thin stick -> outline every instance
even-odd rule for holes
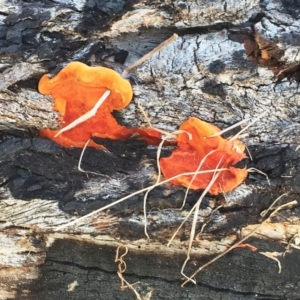
[[[165,180],[158,183],[142,189],[128,195],[103,207],[70,222],[62,225],[53,230],[58,231],[64,228],[75,224],[100,212],[109,208],[126,200],[134,196],[142,193],[154,187],[162,185],[182,176],[188,176],[193,175],[196,173],[194,172],[185,172],[187,173],[182,173]],[[225,171],[228,169],[226,168],[220,168],[222,169],[212,170],[199,171],[198,174],[211,173],[212,173],[216,171]]]
[[[60,134],[73,128],[91,118],[96,115],[98,109],[109,96],[111,92],[110,90],[106,90],[102,96],[101,96],[92,109],[81,116],[69,124],[65,127],[58,131],[58,133],[53,137],[56,137],[60,135]]]
[[[128,67],[123,71],[122,76],[124,78],[126,78],[128,74],[131,70],[144,62],[150,58],[156,53],[171,43],[176,39],[178,38],[178,36],[177,34],[173,34],[171,37],[160,44],[151,51],[138,60],[134,63]]]

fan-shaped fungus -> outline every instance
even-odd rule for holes
[[[133,92],[130,83],[124,78],[128,72],[146,60],[179,37],[174,33],[170,38],[163,42],[147,54],[130,66],[125,69],[122,76],[113,70],[102,67],[91,67],[79,62],[72,62],[60,71],[58,75],[51,79],[46,74],[41,78],[38,87],[40,93],[53,96],[55,100],[55,104],[54,109],[58,111],[62,116],[62,124],[64,127],[58,131],[53,131],[46,129],[40,131],[40,136],[49,138],[66,147],[76,146],[79,147],[84,147],[85,143],[93,136],[102,138],[121,139],[127,138],[133,134],[137,133],[148,142],[152,144],[158,144],[160,141],[161,134],[154,130],[143,129],[139,128],[133,129],[128,129],[124,126],[120,126],[111,114],[112,111],[121,109],[128,105],[132,98]],[[100,146],[91,141],[90,146],[98,147]]]
[[[116,72],[110,69],[102,67],[90,67],[80,62],[71,62],[54,77],[50,79],[46,74],[40,80],[38,87],[41,94],[50,95],[55,99],[54,109],[58,111],[62,116],[62,125],[66,127],[59,131],[53,131],[46,129],[40,131],[40,136],[49,138],[54,140],[65,147],[75,146],[82,147],[92,136],[115,139],[121,139],[129,137],[132,133],[132,130],[118,124],[110,112],[126,107],[131,101],[133,94],[132,88],[129,82]]]
[[[193,117],[183,123],[179,129],[191,134],[192,139],[184,132],[179,134],[177,138],[178,148],[174,150],[170,157],[161,159],[160,164],[163,175],[167,179],[185,172],[192,172],[196,171],[200,163],[202,163],[200,171],[207,170],[213,170],[217,168],[226,168],[226,170],[222,171],[216,181],[208,192],[215,195],[221,192],[227,192],[233,189],[243,182],[247,175],[247,170],[235,168],[232,166],[246,157],[244,152],[245,148],[244,144],[240,141],[236,139],[232,141],[224,139],[220,136],[210,137],[220,131],[217,127]],[[208,185],[212,177],[212,173],[198,174],[192,181],[193,176],[181,176],[171,181],[174,185],[182,185],[186,187],[190,186],[191,189],[205,189]]]

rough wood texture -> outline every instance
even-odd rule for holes
[[[300,190],[299,125],[300,33],[300,7],[297,1],[157,1],[83,1],[0,1],[0,179],[0,299],[131,299],[135,297],[130,289],[120,290],[115,253],[119,245],[128,246],[129,253],[124,259],[127,265],[124,276],[137,290],[146,299],[167,299],[297,299],[300,291],[299,252],[299,206],[288,207],[258,228],[255,235],[247,241],[259,249],[255,252],[245,249],[235,249],[196,276],[197,284],[180,287],[182,280],[180,270],[186,254],[191,221],[190,219],[169,248],[166,244],[202,192],[190,192],[184,210],[174,210],[181,206],[185,190],[167,183],[151,191],[147,204],[149,241],[144,237],[143,194],[139,194],[87,220],[83,224],[56,231],[57,227],[154,183],[157,177],[156,162],[156,148],[134,139],[127,141],[98,140],[107,150],[87,149],[81,168],[98,174],[78,172],[77,166],[81,149],[64,149],[52,142],[37,137],[38,130],[45,127],[58,128],[57,113],[53,112],[51,98],[40,95],[37,90],[38,79],[45,73],[55,74],[70,61],[79,60],[92,65],[110,66],[121,72],[127,54],[127,65],[152,49],[175,32],[179,34],[178,39],[135,70],[131,75],[135,98],[129,106],[116,114],[119,122],[134,127],[147,125],[136,104],[141,103],[155,126],[172,132],[191,115],[225,128],[243,119],[252,119],[268,110],[266,116],[247,130],[248,135],[242,138],[254,159],[243,162],[249,167],[257,168],[269,176],[270,185],[263,174],[251,173],[245,183],[226,195],[205,198],[198,219],[197,235],[185,273],[191,274],[200,266],[244,236],[264,219],[259,215],[280,195],[287,193],[276,205],[299,199]],[[281,262],[282,270],[279,274],[277,263],[259,252],[272,252]],[[172,147],[164,147],[162,156],[168,156]],[[78,285],[71,291],[68,285],[76,281]],[[202,224],[206,224],[204,232],[200,234]],[[228,133],[235,134],[239,128]]]

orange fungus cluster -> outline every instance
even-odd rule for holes
[[[126,139],[136,133],[150,144],[159,144],[161,134],[152,129],[146,129],[136,128],[130,129],[120,125],[112,115],[112,110],[120,110],[129,104],[133,96],[132,88],[129,82],[116,72],[110,69],[102,67],[90,67],[80,62],[71,62],[54,77],[50,79],[46,74],[40,79],[38,87],[40,93],[51,96],[55,99],[54,109],[60,113],[61,117],[60,121],[63,129],[59,131],[44,129],[40,131],[40,136],[49,138],[65,147],[83,147],[87,141],[93,137],[116,139]],[[209,191],[212,195],[230,191],[244,181],[247,175],[247,170],[232,167],[238,162],[245,158],[245,145],[237,139],[227,140],[219,136],[212,136],[220,131],[217,127],[196,118],[190,118],[182,124],[176,140],[177,146],[171,156],[160,160],[161,169],[165,178],[167,179],[185,172],[195,172],[201,164],[200,171],[219,169],[223,169]],[[205,189],[212,179],[213,172],[196,175],[193,179],[193,175],[181,176],[171,181],[174,185],[182,185],[196,190]],[[96,107],[94,114],[86,118],[82,118],[91,110]],[[102,147],[92,141],[89,146]]]
[[[80,62],[71,62],[54,77],[50,79],[46,74],[40,79],[38,87],[40,93],[46,95],[50,95],[55,99],[54,109],[60,113],[62,127],[69,125],[85,113],[91,110],[105,92],[109,90],[109,95],[101,105],[94,116],[75,126],[69,130],[63,132],[57,136],[59,132],[48,129],[40,130],[40,136],[51,139],[65,147],[83,147],[87,141],[92,137],[108,138],[113,139],[125,139],[136,133],[149,138],[155,138],[160,136],[149,131],[129,129],[124,126],[119,125],[112,114],[112,110],[119,110],[127,106],[133,98],[133,92],[130,83],[119,74],[113,70],[99,66],[95,67],[90,67]],[[98,147],[96,143],[91,142],[90,146]]]
[[[247,170],[233,167],[233,165],[245,158],[245,147],[243,143],[236,139],[231,141],[218,136],[212,136],[220,131],[217,127],[193,117],[183,123],[179,129],[182,133],[178,134],[177,141],[178,147],[172,152],[171,156],[160,160],[160,164],[163,175],[167,179],[173,177],[182,173],[195,172],[201,163],[200,171],[220,169],[227,169],[221,171],[217,179],[209,190],[210,193],[216,195],[222,192],[227,192],[233,189],[243,182],[247,176]],[[206,188],[212,179],[213,172],[209,172],[197,175],[193,180],[193,175],[181,176],[171,181],[174,185],[182,185],[197,190]]]

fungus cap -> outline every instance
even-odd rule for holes
[[[127,106],[130,102],[133,96],[132,88],[128,80],[124,79],[115,71],[101,66],[91,67],[76,61],[70,63],[58,73],[55,77],[51,78],[46,74],[41,78],[38,87],[40,93],[47,95],[51,94],[56,99],[55,104],[61,114],[66,111],[61,111],[61,106],[59,102],[80,102],[83,106],[92,107],[101,96],[105,90],[110,90],[111,94],[105,102],[105,103],[111,110],[118,110]]]
[[[95,116],[69,130],[64,132],[56,138],[55,137],[58,131],[54,131],[47,129],[40,131],[40,136],[49,138],[66,147],[76,146],[83,147],[87,140],[94,136],[117,139],[120,138],[125,138],[131,135],[131,131],[126,129],[126,127],[119,125],[115,119],[110,113],[114,110],[118,110],[123,108],[129,104],[132,98],[133,94],[132,88],[129,82],[116,72],[110,69],[102,67],[90,67],[80,62],[71,62],[54,77],[50,79],[47,74],[41,77],[38,87],[41,94],[50,95],[55,99],[54,107],[62,116],[60,121],[64,127],[70,124],[77,119],[93,108],[101,96],[109,89],[110,93],[106,100],[103,102],[97,111]],[[96,144],[91,143],[91,145],[96,146]]]
[[[210,193],[216,195],[222,192],[228,192],[236,187],[244,181],[248,173],[246,169],[233,168],[233,165],[246,157],[244,152],[245,146],[240,140],[229,141],[219,136],[210,137],[221,130],[213,125],[195,118],[190,118],[180,126],[179,131],[184,132],[179,134],[177,139],[178,143],[178,148],[173,151],[170,157],[160,159],[160,166],[163,174],[166,179],[173,177],[182,173],[191,172],[195,172],[201,163],[200,171],[209,170],[214,170],[217,168],[226,168],[226,170],[222,171],[217,179],[210,189]],[[181,176],[171,181],[174,185],[180,185],[197,190],[206,188],[210,182],[214,172],[199,174],[193,178],[193,175],[187,176]],[[189,134],[192,138],[190,139]]]

